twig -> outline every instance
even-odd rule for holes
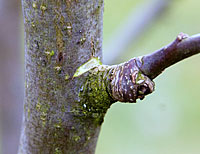
[[[140,62],[138,61],[139,62],[138,65],[141,71],[150,78],[153,79],[159,75],[164,69],[184,59],[193,55],[200,53],[200,34],[195,35],[190,37],[186,34],[180,33],[177,37],[175,41],[165,47],[161,48],[161,49],[150,54],[144,56],[140,58]]]
[[[200,53],[200,34],[195,35],[190,37],[186,34],[180,33],[175,40],[170,44],[164,47],[159,50],[147,55],[139,57],[133,58],[126,62],[118,65],[112,65],[110,66],[104,65],[97,67],[98,71],[93,72],[98,72],[104,71],[105,81],[106,81],[105,85],[108,85],[107,89],[114,101],[129,102],[136,102],[137,98],[142,99],[147,95],[153,92],[155,84],[154,85],[153,79],[159,75],[164,69],[186,58],[196,54]],[[102,76],[99,72],[99,78]]]

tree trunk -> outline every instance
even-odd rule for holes
[[[97,57],[101,59],[102,51],[103,0],[47,0],[38,0],[32,1],[22,0],[25,29],[25,96],[23,122],[19,153],[79,153],[94,153],[99,132],[100,126],[93,117],[83,118],[84,116],[76,112],[75,107],[80,108],[79,89],[83,79],[73,77],[78,67],[88,61],[93,57]]]

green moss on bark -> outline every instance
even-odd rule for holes
[[[93,118],[96,124],[100,125],[103,121],[104,116],[107,111],[111,105],[114,101],[110,95],[109,80],[109,75],[110,77],[109,71],[110,71],[109,67],[104,65],[100,65],[100,66],[95,67],[90,70],[82,76],[79,77],[84,77],[85,79],[82,86],[80,87],[79,92],[79,99],[80,99],[78,108],[78,112],[82,114],[84,119],[89,117]]]

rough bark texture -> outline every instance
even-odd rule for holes
[[[19,153],[78,153],[94,153],[96,143],[100,128],[100,125],[95,122],[94,118],[82,118],[82,114],[76,114],[75,107],[79,108],[79,94],[80,84],[84,79],[78,78],[72,79],[74,74],[79,66],[86,62],[93,57],[97,57],[101,58],[102,42],[103,0],[68,0],[64,1],[60,0],[36,0],[34,1],[22,0],[25,29],[25,81],[25,96],[23,125],[21,139],[21,143]]]

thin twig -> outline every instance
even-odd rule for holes
[[[159,75],[164,69],[184,59],[193,55],[200,53],[200,34],[194,35],[190,37],[186,34],[180,33],[177,37],[175,41],[165,47],[162,48],[150,54],[144,56],[140,58],[140,62],[138,64],[141,71],[146,75],[152,79],[153,79]]]

